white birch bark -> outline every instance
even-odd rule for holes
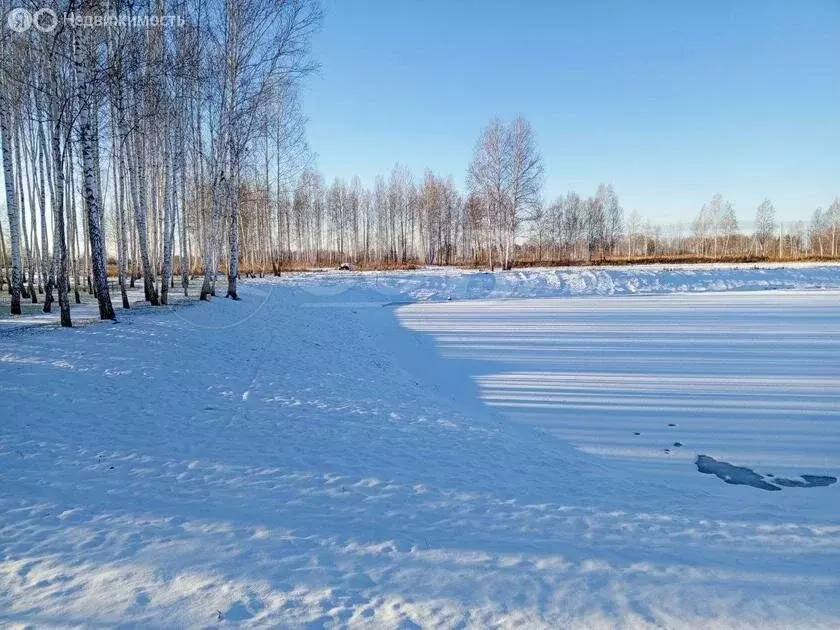
[[[168,294],[172,270],[173,240],[174,233],[173,229],[174,221],[173,217],[174,183],[172,168],[171,134],[164,129],[165,136],[164,141],[164,153],[163,164],[164,174],[163,197],[164,212],[163,225],[163,255],[161,280],[160,303],[164,305],[168,304]]]
[[[146,220],[147,215],[145,181],[142,168],[138,164],[143,160],[138,154],[136,140],[129,145],[126,157],[134,215],[136,231],[138,238],[138,248],[141,261],[144,285],[145,299],[155,306],[159,304],[157,290],[155,286],[154,272],[149,254],[147,225]],[[128,144],[129,138],[129,130],[124,109],[124,95],[121,82],[117,85],[118,95],[117,110],[123,142]],[[137,108],[135,103],[132,109],[133,118],[137,120]]]
[[[22,283],[21,274],[21,229],[19,218],[17,199],[14,183],[14,174],[11,143],[12,137],[9,126],[9,105],[3,80],[0,84],[0,144],[2,144],[2,157],[5,187],[6,203],[9,223],[11,250],[11,307],[10,311],[12,315],[21,315],[21,287]]]
[[[53,127],[51,135],[53,172],[54,182],[53,189],[54,193],[53,200],[54,232],[53,230],[54,248],[57,254],[56,271],[56,280],[60,313],[61,326],[68,327],[72,326],[68,292],[68,258],[65,234],[64,207],[64,188],[65,190],[63,156],[60,139],[62,126],[59,108],[54,105],[53,110]],[[51,91],[57,88],[53,85]]]
[[[87,218],[91,255],[91,262],[101,319],[116,319],[111,301],[108,283],[104,242],[102,233],[101,206],[99,175],[95,168],[94,144],[98,143],[97,130],[91,126],[90,106],[90,76],[86,58],[82,54],[82,41],[85,35],[84,29],[74,37],[74,57],[78,79],[77,94],[79,105],[78,125],[83,165],[84,194],[87,206]]]

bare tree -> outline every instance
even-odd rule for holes
[[[503,269],[511,269],[513,262],[513,246],[521,224],[524,220],[532,220],[541,203],[541,191],[543,180],[543,168],[541,155],[538,151],[535,137],[530,123],[520,116],[508,126],[505,141],[505,155],[507,163],[507,192],[505,196],[504,215]]]
[[[470,193],[477,196],[486,209],[486,221],[488,232],[488,253],[492,265],[492,251],[497,248],[504,269],[509,269],[513,262],[513,253],[516,236],[523,221],[534,217],[527,214],[539,208],[543,171],[541,157],[537,150],[534,133],[529,123],[521,117],[507,124],[497,119],[491,120],[480,136],[467,175],[467,186]]]
[[[777,228],[775,208],[769,199],[765,199],[759,206],[756,213],[755,239],[762,251],[760,252],[765,253],[766,246],[773,237]]]
[[[600,200],[603,207],[604,217],[604,247],[610,255],[614,255],[619,241],[623,235],[624,231],[624,214],[616,193],[612,185],[600,184],[596,192],[596,196]]]

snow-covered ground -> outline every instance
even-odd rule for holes
[[[840,267],[750,268],[597,269],[516,271],[504,274],[429,271],[387,274],[306,274],[241,284],[241,303],[220,299],[170,310],[120,313],[120,321],[74,329],[14,327],[0,337],[0,625],[172,627],[260,626],[509,627],[839,627],[840,502],[838,485],[768,491],[699,473],[693,458],[700,454],[755,471],[765,483],[806,474],[838,476],[840,435]]]
[[[421,301],[608,295],[643,294],[665,294],[677,292],[712,292],[742,290],[840,288],[840,264],[785,263],[762,263],[758,264],[708,264],[539,268],[490,273],[485,271],[450,268],[430,268],[414,271],[390,272],[338,272],[334,271],[289,274],[284,281],[318,293],[343,292],[349,285],[364,288],[402,300]]]
[[[33,303],[27,298],[22,298],[21,303],[23,315],[19,317],[9,317],[10,296],[4,290],[0,295],[0,334],[26,328],[54,325],[59,324],[60,310],[57,300],[52,305],[51,313],[43,313],[43,294],[37,294],[38,303]],[[80,303],[76,304],[72,290],[69,296],[71,303],[71,319],[74,326],[85,325],[99,321],[98,303],[94,296],[84,291],[80,291]],[[201,279],[197,278],[190,281],[189,296],[184,296],[182,287],[170,289],[168,306],[162,307],[162,311],[186,303],[196,301],[202,283]],[[134,310],[149,308],[149,303],[145,301],[142,280],[132,288],[128,288],[127,295],[130,305]],[[110,292],[113,307],[118,315],[122,310],[121,296],[116,280],[112,279],[110,286]]]

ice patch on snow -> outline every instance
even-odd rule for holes
[[[832,476],[802,475],[800,480],[761,475],[749,468],[741,466],[736,466],[709,456],[701,454],[696,458],[696,465],[699,472],[714,475],[725,482],[734,485],[746,485],[756,488],[769,491],[780,491],[782,487],[795,488],[809,488],[830,486],[837,482],[837,478]]]

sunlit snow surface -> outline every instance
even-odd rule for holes
[[[767,492],[697,472],[696,454],[788,479],[804,474],[839,476],[840,269],[802,266],[794,268],[522,271],[494,275],[426,270],[412,274],[309,274],[241,283],[242,302],[219,300],[172,310],[120,313],[120,321],[67,330],[8,326],[0,341],[0,626],[259,627],[690,627],[835,628],[840,626],[840,498],[838,485]]]

